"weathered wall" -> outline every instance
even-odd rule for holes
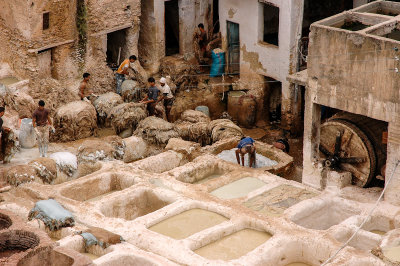
[[[76,4],[75,0],[71,1],[41,1],[29,2],[16,0],[18,1],[2,1],[0,4],[1,30],[0,37],[2,40],[2,48],[0,54],[0,59],[5,62],[9,63],[20,78],[29,78],[34,79],[38,77],[39,65],[43,62],[36,52],[28,51],[29,50],[38,50],[50,47],[56,44],[74,40],[76,35],[75,26],[75,9]],[[44,12],[50,12],[50,20],[49,29],[45,30],[42,29],[43,21],[42,17]],[[58,66],[65,69],[65,65],[61,64],[67,60],[60,60]]]
[[[164,0],[141,0],[142,11],[142,15],[140,19],[141,24],[139,42],[139,55],[142,65],[151,73],[155,73],[159,71],[160,61],[165,55],[165,11]],[[211,15],[212,1],[214,0],[200,0],[196,1],[190,0],[178,0],[179,16],[179,54],[183,55],[185,59],[189,60],[194,57],[193,42],[193,35],[199,23],[203,23],[207,31],[208,27],[208,16]]]
[[[116,31],[126,29],[126,48],[121,56],[121,61],[133,54],[138,55],[139,22],[140,10],[140,0],[122,0],[118,1],[106,0],[86,0],[87,8],[88,12],[87,21],[88,28],[87,33],[88,38],[84,70],[92,74],[91,86],[98,92],[102,92],[109,91],[114,89],[114,76],[112,70],[106,65],[107,39],[107,34]]]
[[[290,97],[289,82],[286,81],[286,76],[295,71],[295,63],[297,59],[297,55],[296,50],[298,37],[301,32],[303,5],[303,0],[293,0],[289,1],[275,0],[268,1],[272,4],[280,8],[279,39],[279,46],[272,45],[262,42],[263,20],[263,15],[262,4],[257,0],[242,1],[234,0],[220,0],[220,5],[219,10],[224,49],[227,50],[227,21],[235,22],[240,24],[240,44],[241,48],[240,57],[240,71],[241,79],[246,89],[257,88],[262,95],[263,84],[260,84],[260,79],[254,79],[254,75],[258,75],[267,76],[282,82],[282,109],[283,113],[290,111]]]
[[[29,5],[29,21],[31,29],[31,36],[30,40],[32,43],[34,49],[61,42],[75,39],[76,31],[75,23],[76,7],[76,0],[72,0],[70,1],[36,1],[33,5]],[[43,30],[43,13],[49,12],[50,16],[50,20],[49,29]],[[21,19],[26,22],[26,17],[22,17]]]
[[[361,114],[380,120],[391,122],[399,119],[398,113],[400,100],[398,88],[400,84],[400,77],[394,70],[397,62],[393,59],[398,53],[394,51],[394,47],[399,47],[400,42],[386,40],[382,38],[372,38],[358,34],[354,34],[339,30],[334,31],[321,27],[312,26],[308,69],[309,77],[317,79],[316,97],[314,102],[354,113]]]

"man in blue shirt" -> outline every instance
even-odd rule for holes
[[[148,104],[147,105],[147,109],[149,113],[149,116],[151,116],[155,115],[157,102],[159,94],[159,90],[155,85],[155,80],[152,76],[148,79],[149,87],[147,96],[140,102]]]
[[[254,144],[254,140],[250,137],[243,137],[240,141],[237,146],[236,154],[236,158],[239,165],[240,164],[240,160],[239,156],[240,154],[242,165],[243,167],[244,165],[244,157],[247,152],[249,155],[249,167],[255,166],[256,158],[256,148]]]

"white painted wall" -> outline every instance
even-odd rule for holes
[[[296,58],[290,56],[291,52],[293,51],[297,42],[297,36],[299,32],[302,20],[302,14],[303,0],[270,0],[270,2],[280,8],[279,39],[279,47],[261,42],[260,37],[263,27],[262,21],[263,19],[262,4],[257,0],[249,0],[245,1],[235,0],[220,0],[220,7],[219,7],[221,27],[221,32],[224,39],[227,35],[227,31],[226,20],[240,24],[240,39],[242,48],[245,44],[247,52],[254,52],[259,54],[259,60],[262,66],[256,70],[257,73],[263,75],[271,77],[282,82],[286,82],[286,77],[289,73],[291,66],[290,62]],[[241,53],[241,61],[243,65],[247,63],[243,58],[243,53]]]
[[[263,8],[259,0],[220,0],[219,12],[224,49],[227,51],[227,21],[235,22],[239,24],[241,48],[240,63],[241,61],[241,80],[247,79],[254,80],[254,73],[260,75],[270,77],[282,82],[282,115],[290,110],[290,84],[286,79],[287,75],[296,72],[297,52],[297,44],[301,34],[304,0],[271,0],[267,1],[280,8],[279,9],[279,46],[276,46],[262,42],[263,22]],[[257,53],[259,64],[250,63],[248,59],[243,56],[244,47],[247,52]],[[263,79],[258,78],[257,82],[250,86],[257,86],[262,88]]]

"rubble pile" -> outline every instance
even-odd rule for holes
[[[39,100],[44,100],[46,104],[45,108],[49,109],[51,114],[55,114],[56,110],[62,106],[74,101],[81,99],[78,95],[77,91],[73,91],[61,85],[59,81],[51,78],[45,79],[39,79],[34,82],[30,83],[27,93],[33,98],[35,103],[35,109]],[[31,117],[31,113],[25,117]]]

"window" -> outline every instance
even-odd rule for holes
[[[44,13],[43,14],[43,30],[49,29],[50,23],[50,15],[49,17],[50,13],[48,12]]]
[[[263,13],[263,30],[262,41],[271,44],[278,46],[279,40],[278,42],[279,28],[279,8],[270,4],[262,3]]]

